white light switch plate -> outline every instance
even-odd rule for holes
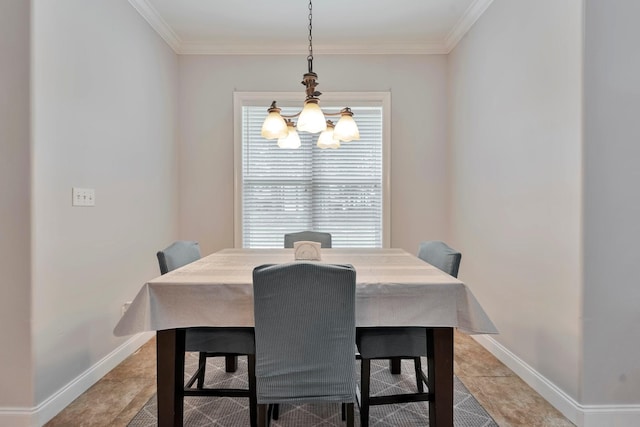
[[[72,190],[72,206],[95,206],[95,189],[83,188],[78,188],[74,187]]]

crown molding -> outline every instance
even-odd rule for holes
[[[234,43],[227,41],[223,43],[213,42],[183,41],[166,22],[152,5],[146,0],[127,0],[136,10],[177,54],[243,55],[278,55],[299,54],[306,51],[306,45],[294,44],[283,45]],[[392,55],[414,55],[447,54],[453,49],[491,4],[493,0],[475,0],[467,9],[463,15],[443,41],[421,43],[414,41],[409,41],[393,43],[340,44],[319,46],[315,47],[315,52],[321,54],[346,54],[353,55],[362,54],[373,55],[377,54]]]
[[[182,43],[180,38],[166,22],[152,5],[146,0],[128,0],[129,2],[136,10],[151,26],[172,49],[174,52],[179,54]]]
[[[448,53],[447,47],[441,43],[424,43],[407,42],[403,43],[383,44],[378,43],[362,44],[348,44],[342,43],[334,45],[328,45],[314,46],[314,54],[329,54],[368,55],[383,54],[387,55],[396,54],[414,55],[421,54],[444,54]],[[307,51],[307,46],[298,44],[283,44],[277,45],[265,44],[210,43],[183,42],[176,53],[182,54],[238,55],[299,55]]]
[[[472,27],[479,18],[491,4],[494,0],[476,0],[469,6],[463,15],[446,37],[443,44],[446,46],[446,53],[450,53]]]

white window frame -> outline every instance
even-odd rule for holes
[[[382,248],[388,248],[390,244],[390,202],[391,198],[390,189],[390,182],[391,96],[390,92],[323,92],[320,98],[322,107],[333,110],[348,106],[381,106],[383,111],[382,148]],[[243,240],[242,229],[242,106],[265,105],[265,112],[273,100],[277,100],[279,106],[298,106],[302,108],[304,95],[299,92],[234,92],[234,244],[235,248],[241,248]],[[265,140],[265,143],[276,143],[275,141]]]

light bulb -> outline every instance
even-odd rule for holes
[[[277,145],[281,148],[293,149],[297,149],[301,146],[301,142],[298,134],[295,128],[293,123],[287,119],[288,135],[284,138],[278,139]]]
[[[326,123],[324,115],[318,104],[318,99],[314,98],[311,98],[307,100],[306,99],[304,107],[298,119],[297,128],[299,131],[303,131],[311,133],[317,133],[326,130]]]
[[[326,121],[326,130],[320,134],[317,142],[317,146],[322,149],[331,148],[335,149],[340,147],[340,143],[334,136],[334,124],[330,121]]]
[[[265,119],[262,126],[261,133],[262,137],[267,139],[286,138],[288,131],[287,124],[280,114],[281,109],[275,106],[275,100],[269,109],[268,108],[269,113]]]
[[[341,111],[341,117],[335,127],[334,134],[334,138],[342,141],[347,142],[360,139],[359,131],[356,123],[353,118],[353,114],[348,106]]]

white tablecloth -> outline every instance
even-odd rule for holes
[[[465,284],[401,249],[322,249],[322,260],[317,262],[354,265],[356,272],[356,326],[398,326],[455,327],[467,333],[498,333],[495,327],[471,292]],[[294,262],[293,249],[224,249],[148,282],[143,286],[113,331],[116,336],[124,336],[140,332],[198,326],[254,326],[252,279],[253,268],[261,264]]]

